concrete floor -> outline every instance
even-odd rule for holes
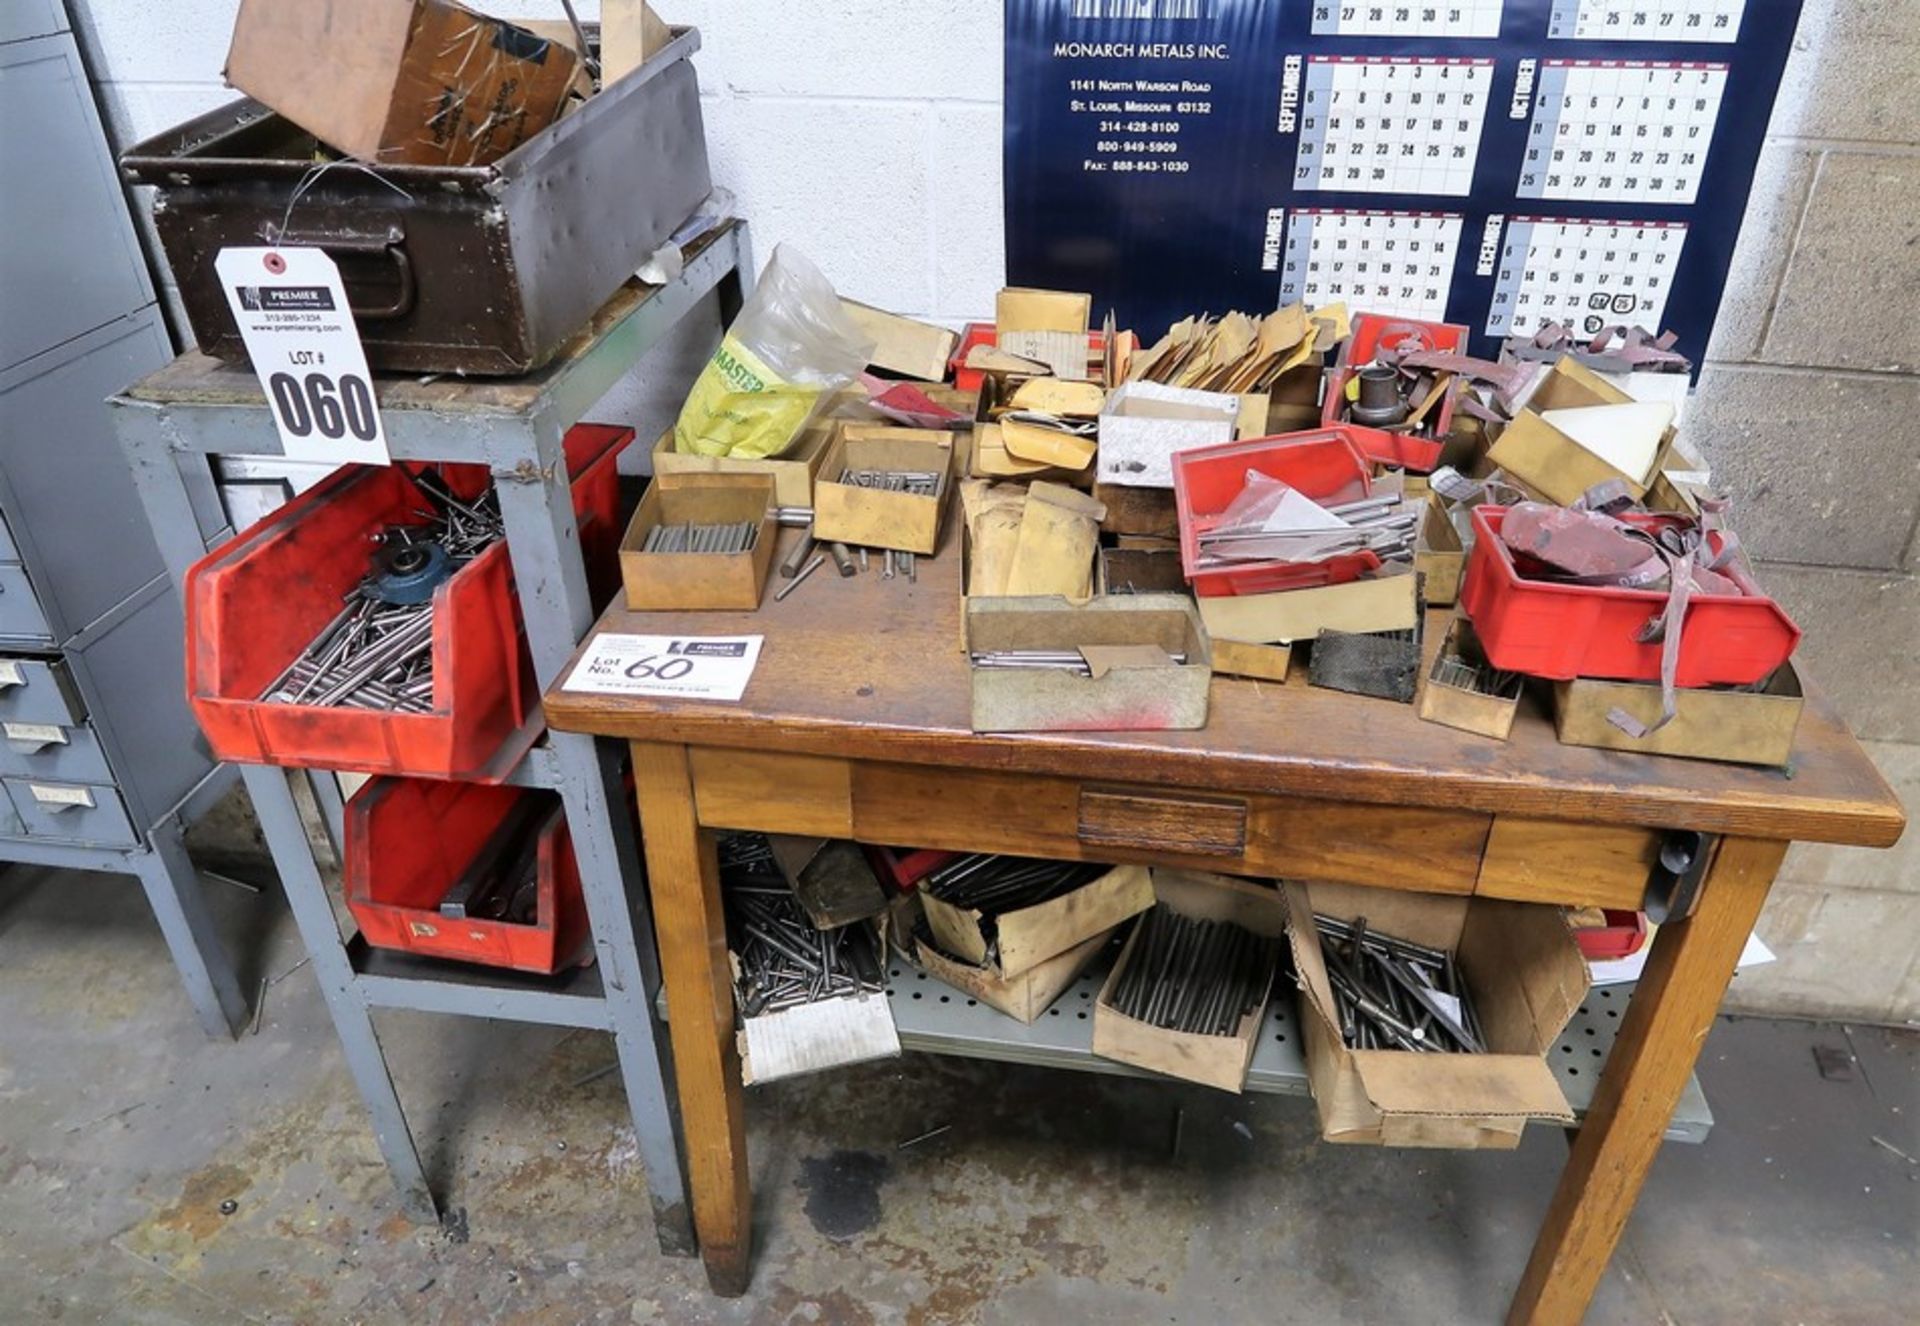
[[[250,989],[270,979],[260,1031],[231,1045],[200,1037],[136,886],[127,879],[12,868],[0,880],[0,1320],[137,1323],[342,1322],[1003,1323],[1497,1323],[1566,1154],[1558,1132],[1536,1127],[1515,1154],[1396,1153],[1318,1145],[1308,1101],[919,1056],[749,1093],[758,1259],[751,1297],[727,1303],[708,1297],[697,1263],[659,1257],[617,1078],[591,1075],[613,1057],[605,1036],[397,1014],[381,1024],[426,1162],[456,1219],[448,1229],[417,1229],[402,1218],[286,912],[275,895],[215,886]],[[1732,1020],[1715,1030],[1700,1070],[1719,1123],[1705,1146],[1668,1145],[1588,1320],[1593,1323],[1881,1323],[1909,1319],[1920,1266],[1920,1035],[1832,1025]],[[950,1130],[907,1149],[899,1144],[942,1124]],[[1814,1048],[1841,1052],[1823,1078]]]

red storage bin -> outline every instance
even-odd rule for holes
[[[960,391],[971,392],[979,391],[986,375],[983,371],[965,368],[966,355],[977,345],[997,345],[997,331],[992,323],[967,323],[964,328],[961,338],[949,364],[953,374],[955,387]],[[1103,354],[1105,345],[1104,332],[1091,332],[1087,333],[1090,358]]]
[[[1358,312],[1351,319],[1351,334],[1347,343],[1343,366],[1359,366],[1374,362],[1383,339],[1398,345],[1410,337],[1418,340],[1421,349],[1464,353],[1468,346],[1469,329],[1465,325],[1434,322],[1378,313]]]
[[[1524,578],[1499,534],[1507,508],[1482,506],[1472,512],[1476,535],[1459,596],[1460,609],[1471,619],[1492,667],[1562,681],[1580,677],[1642,681],[1660,680],[1661,644],[1640,644],[1635,638],[1648,621],[1665,610],[1666,591],[1576,585]],[[1777,603],[1763,595],[1694,594],[1690,599],[1680,645],[1676,684],[1682,687],[1751,684],[1769,675],[1791,656],[1802,634]],[[1627,521],[1650,530],[1672,522],[1671,517],[1629,514]]]
[[[1249,468],[1281,481],[1318,503],[1357,500],[1370,492],[1369,465],[1352,442],[1350,429],[1335,427],[1190,449],[1173,455],[1172,471],[1184,574],[1199,596],[1218,597],[1279,591],[1350,581],[1379,566],[1379,559],[1371,551],[1347,554],[1319,563],[1251,562],[1231,567],[1198,569],[1200,533],[1212,528],[1243,489]]]
[[[432,712],[417,714],[261,702],[259,695],[339,612],[343,597],[366,575],[372,535],[389,525],[416,522],[423,501],[410,479],[419,467],[344,468],[191,567],[187,581],[187,699],[220,760],[375,773],[500,780],[538,733],[538,692],[522,633],[507,544],[500,542],[462,568],[434,592]],[[590,566],[590,582],[609,593],[618,580],[618,452],[634,438],[630,429],[586,425],[570,431],[565,444],[582,547]],[[462,464],[437,467],[451,490],[465,499],[484,493],[489,478],[486,465]]]
[[[1578,927],[1572,931],[1584,957],[1589,961],[1616,960],[1630,956],[1643,946],[1648,936],[1649,928],[1644,914],[1637,911],[1605,909],[1606,926],[1600,927]]]
[[[368,944],[417,954],[547,975],[585,962],[593,955],[579,872],[560,801],[554,793],[491,785],[382,777],[366,784],[347,805],[344,883],[347,904]],[[536,921],[531,924],[443,917],[437,909],[441,899],[509,812],[531,797],[552,804],[538,836]]]

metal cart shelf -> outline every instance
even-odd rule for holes
[[[430,1221],[438,1214],[371,1018],[375,1008],[396,1008],[612,1031],[663,1250],[689,1254],[694,1250],[662,1030],[652,1012],[660,981],[641,867],[616,751],[582,735],[547,733],[505,778],[514,784],[555,789],[564,801],[592,926],[596,965],[547,980],[406,957],[343,938],[289,785],[294,770],[248,765],[241,770],[382,1152],[411,1216]],[[751,289],[753,267],[748,227],[734,220],[690,246],[683,275],[663,287],[628,283],[546,369],[512,381],[383,378],[377,392],[393,459],[488,464],[498,490],[527,634],[540,687],[550,686],[594,620],[561,449],[564,433],[711,291],[729,321]],[[182,357],[113,398],[113,413],[167,568],[177,584],[209,547],[194,517],[186,476],[202,455],[278,456],[284,452],[252,370],[194,353]],[[341,811],[336,801],[321,807],[338,846]]]
[[[1093,1004],[1106,977],[1106,963],[1095,963],[1033,1023],[1024,1025],[921,972],[896,957],[889,969],[892,1008],[902,1049],[1128,1076],[1160,1077],[1123,1063],[1094,1055],[1091,1045]],[[1575,1115],[1585,1116],[1633,987],[1624,985],[1593,989],[1548,1056]],[[1250,1092],[1305,1096],[1310,1091],[1292,992],[1284,989],[1272,1002],[1249,1069],[1246,1088]],[[1704,1142],[1713,1117],[1696,1077],[1690,1079],[1666,1131],[1668,1141]]]

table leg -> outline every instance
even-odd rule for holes
[[[632,752],[648,876],[665,987],[695,1227],[710,1285],[718,1295],[744,1295],[750,1278],[750,1194],[746,1162],[743,1090],[735,1038],[735,1015],[714,838],[698,826],[688,752],[684,746],[634,742]]]
[[[1619,1239],[1788,844],[1776,841],[1732,838],[1722,841],[1692,918],[1660,927],[1644,972],[1623,1019],[1621,1028],[1509,1311],[1508,1326],[1572,1326],[1581,1320]]]

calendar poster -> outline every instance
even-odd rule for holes
[[[1800,11],[1800,0],[1156,0],[1007,0],[1005,169],[1008,277],[1013,284],[1084,290],[1149,340],[1187,314],[1345,301],[1353,308],[1467,324],[1476,354],[1492,354],[1500,339],[1556,320],[1587,334],[1618,323],[1679,332],[1682,351],[1701,360],[1711,333],[1765,131]]]

